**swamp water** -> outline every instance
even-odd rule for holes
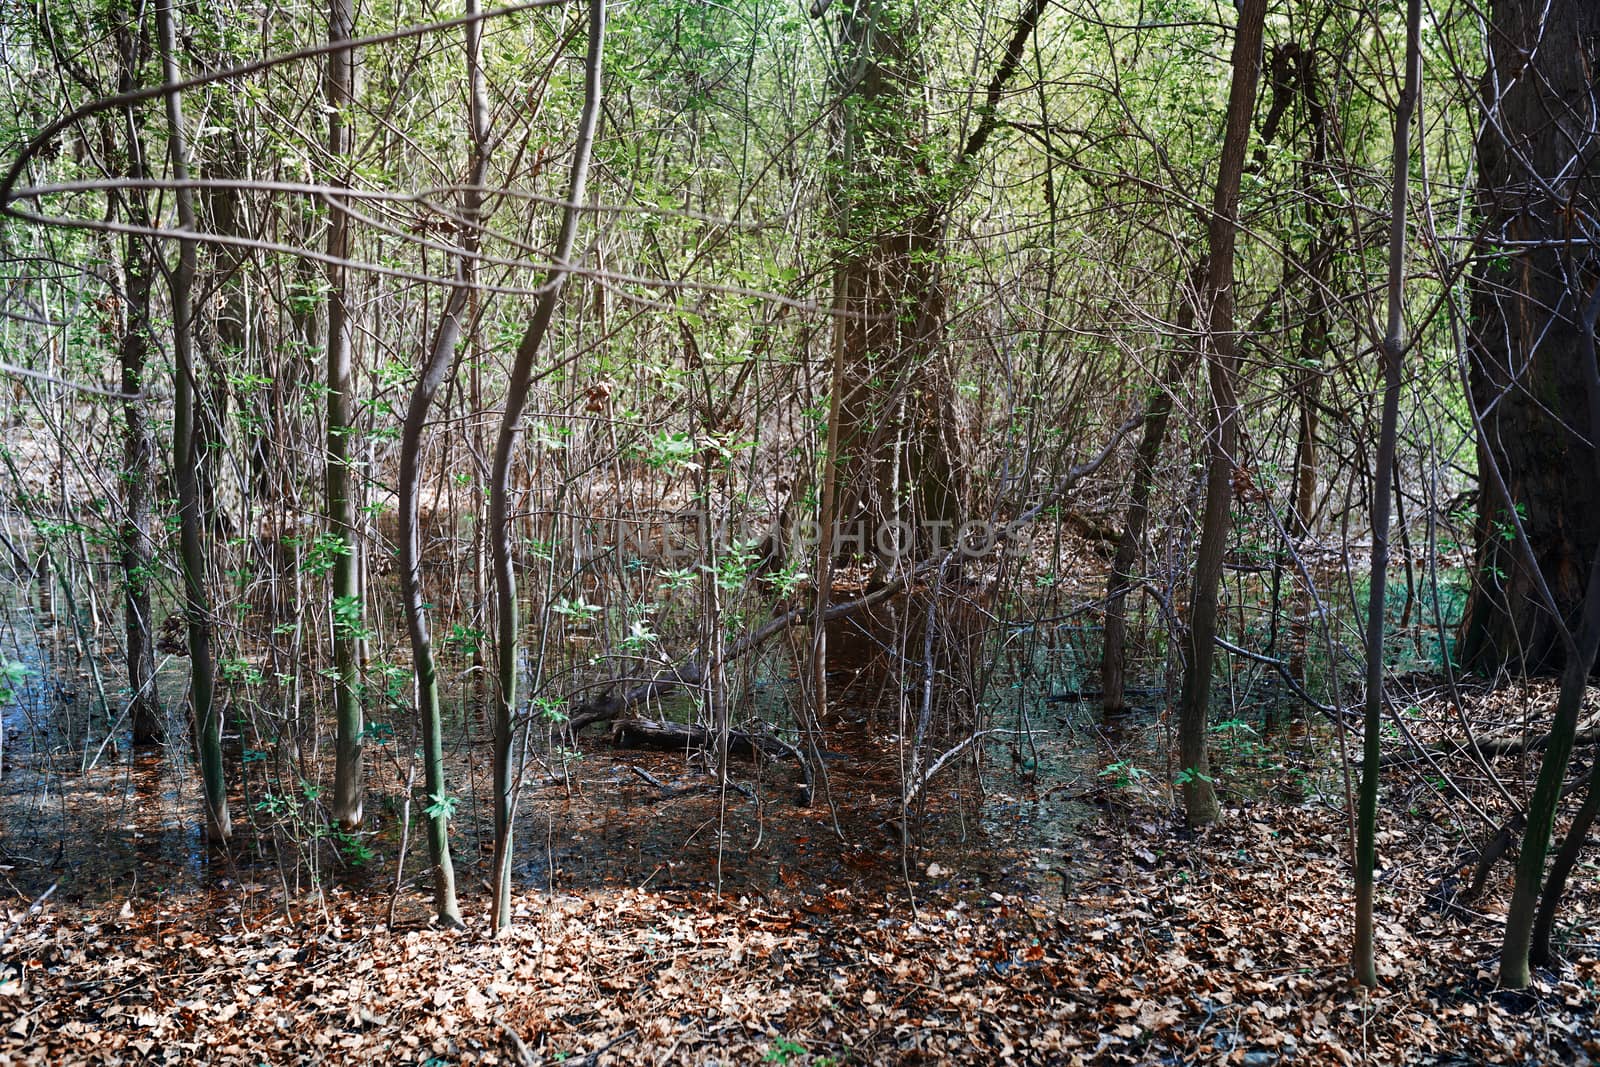
[[[566,892],[631,885],[666,890],[706,890],[770,901],[933,888],[982,900],[994,891],[1060,899],[1074,883],[1105,869],[1102,850],[1131,831],[1155,840],[1170,826],[1146,825],[1153,813],[1170,808],[1171,740],[1163,678],[1139,678],[1130,712],[1106,715],[1090,689],[1098,634],[1092,626],[1069,623],[1010,635],[1028,647],[1027,656],[995,654],[984,692],[981,742],[945,765],[912,805],[907,827],[900,806],[912,740],[899,731],[902,695],[909,705],[906,734],[914,733],[920,676],[891,692],[863,666],[871,647],[841,639],[831,647],[830,710],[822,735],[827,782],[809,807],[795,800],[800,776],[792,761],[733,763],[734,788],[716,790],[700,754],[616,749],[592,730],[573,748],[552,745],[531,762],[518,825],[517,872],[525,887]],[[100,661],[98,680],[83,651],[86,627],[60,604],[12,599],[0,621],[0,648],[21,679],[3,713],[5,750],[0,765],[0,868],[17,898],[31,897],[58,880],[61,900],[139,896],[242,884],[306,887],[247,829],[230,859],[208,854],[201,837],[196,777],[187,748],[177,743],[138,753],[128,746],[112,636],[88,637]],[[1222,711],[1213,738],[1226,803],[1278,788],[1305,799],[1334,787],[1304,769],[1325,764],[1332,738],[1320,719],[1264,736],[1262,709],[1294,700],[1260,665],[1236,664],[1235,675],[1218,687]],[[394,886],[406,782],[392,745],[410,743],[408,726],[395,725],[389,741],[371,746],[367,824],[359,835],[331,844],[319,880],[375,888]],[[448,770],[461,801],[452,831],[459,879],[470,896],[488,869],[487,734],[469,709],[459,717]],[[789,723],[802,693],[792,660],[768,654],[755,665],[744,717]],[[243,743],[230,739],[236,822],[260,821],[260,788],[241,796],[237,766]],[[415,803],[407,846],[406,881],[425,890],[426,865]],[[169,661],[160,676],[169,712],[180,703],[186,678],[183,661]],[[934,730],[923,743],[922,768],[960,743],[965,733]],[[688,719],[694,708],[684,698],[654,710]]]

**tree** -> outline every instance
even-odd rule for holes
[[[435,910],[442,923],[461,925],[448,832],[451,809],[444,772],[442,711],[435,659],[422,591],[420,509],[422,481],[422,443],[431,404],[451,367],[476,283],[476,261],[489,155],[489,117],[482,70],[482,24],[470,21],[464,28],[468,91],[468,120],[472,149],[460,220],[461,248],[456,267],[456,284],[450,289],[407,407],[402,433],[399,473],[400,585],[413,657],[415,690],[423,743],[428,848],[433,867]],[[466,13],[477,14],[477,0],[467,0]]]
[[[512,547],[511,466],[532,379],[534,362],[541,350],[572,267],[571,259],[582,209],[595,131],[600,117],[606,11],[605,0],[590,0],[587,50],[584,63],[584,101],[574,145],[570,176],[556,245],[531,318],[516,348],[491,469],[489,533],[494,561],[498,691],[494,709],[493,772],[494,841],[492,927],[497,933],[507,929],[511,921],[511,871],[513,828],[518,792],[513,747],[521,650]]]
[[[1367,685],[1363,732],[1364,741],[1356,852],[1356,922],[1353,967],[1357,981],[1369,988],[1377,987],[1374,946],[1374,903],[1378,796],[1381,767],[1381,727],[1384,704],[1385,597],[1390,534],[1391,484],[1394,472],[1403,357],[1405,349],[1404,278],[1407,191],[1410,166],[1410,129],[1421,88],[1420,22],[1422,0],[1407,0],[1404,84],[1395,113],[1388,270],[1386,331],[1379,347],[1384,382],[1380,434],[1373,485],[1371,567],[1366,635]]]
[[[1480,482],[1476,528],[1476,578],[1462,633],[1462,660],[1478,670],[1558,671],[1565,655],[1560,629],[1578,625],[1589,562],[1600,547],[1600,481],[1571,477],[1569,455],[1591,442],[1584,377],[1583,334],[1568,256],[1573,243],[1593,240],[1600,215],[1600,173],[1594,166],[1594,69],[1600,58],[1600,8],[1586,0],[1500,0],[1492,5],[1487,69],[1480,88],[1484,119],[1477,142],[1478,206],[1487,240],[1474,270],[1470,335],[1472,400],[1484,419],[1478,467],[1496,464],[1504,474],[1509,503],[1487,478]],[[1534,555],[1527,559],[1514,543],[1516,524],[1526,530]],[[1533,565],[1548,583],[1557,614],[1545,608]]]
[[[1024,0],[969,134],[948,160],[926,128],[922,9],[900,0],[841,3],[833,84],[840,98],[835,111],[831,195],[838,260],[834,266],[831,377],[821,486],[815,617],[828,617],[834,561],[844,542],[835,535],[847,531],[857,554],[896,553],[915,559],[941,549],[962,513],[964,490],[952,386],[943,348],[946,312],[943,272],[947,219],[999,122],[999,105],[1044,11],[1044,0]],[[807,738],[815,746],[815,729],[827,708],[827,638],[824,625],[813,631]],[[830,3],[821,0],[812,7],[813,16],[824,14]]]
[[[124,320],[118,351],[124,422],[123,438],[121,558],[124,593],[124,637],[134,744],[150,744],[162,736],[161,707],[155,671],[155,643],[152,622],[151,587],[155,574],[155,547],[152,532],[152,477],[155,443],[150,421],[147,368],[152,346],[156,257],[145,237],[131,233],[122,236]],[[138,9],[114,10],[113,34],[118,50],[118,93],[126,93],[136,87],[149,52],[148,28]],[[129,104],[117,116],[123,121],[127,177],[136,185],[148,176],[138,110]],[[150,227],[144,192],[136,187],[124,194],[125,215],[134,226]]]
[[[1538,908],[1545,863],[1586,687],[1600,644],[1600,449],[1600,369],[1596,365],[1595,330],[1600,301],[1589,250],[1600,231],[1600,182],[1587,162],[1594,147],[1592,70],[1600,54],[1600,11],[1577,0],[1541,4],[1507,1],[1494,6],[1487,71],[1480,87],[1484,120],[1478,140],[1479,206],[1486,228],[1485,247],[1473,279],[1473,317],[1466,372],[1477,436],[1480,473],[1477,584],[1465,626],[1463,657],[1479,667],[1561,668],[1560,692],[1526,819],[1502,946],[1501,983],[1515,989],[1527,985],[1536,923],[1545,955],[1554,907],[1574,857],[1570,836],[1545,889],[1545,915]],[[1567,457],[1573,449],[1588,453],[1595,468],[1589,477],[1574,478]]]
[[[1218,610],[1218,588],[1231,525],[1231,509],[1241,416],[1237,396],[1237,339],[1235,335],[1235,248],[1241,180],[1250,133],[1262,43],[1266,0],[1243,0],[1232,49],[1232,82],[1208,228],[1209,275],[1203,300],[1206,311],[1203,344],[1211,396],[1206,438],[1207,446],[1205,499],[1191,594],[1189,630],[1180,707],[1179,742],[1180,780],[1187,820],[1197,826],[1215,821],[1219,812],[1206,746]]]
[[[955,485],[956,455],[948,413],[949,391],[935,359],[942,336],[945,300],[940,278],[943,214],[948,201],[934,172],[941,168],[925,128],[921,11],[901,0],[840,4],[837,84],[843,97],[837,112],[834,206],[841,257],[835,272],[835,345],[845,368],[837,431],[838,502],[822,520],[830,534],[834,521],[865,540],[860,553],[869,555],[885,523],[898,531],[931,529],[929,524],[954,522],[960,505]]]
[[[363,812],[363,714],[360,696],[360,641],[365,615],[356,536],[356,498],[352,465],[355,401],[352,368],[352,327],[344,262],[350,257],[349,219],[340,202],[330,198],[327,246],[327,412],[325,477],[327,520],[336,549],[331,574],[332,619],[335,680],[336,752],[333,818],[347,829],[361,824]],[[355,99],[355,52],[351,49],[336,49],[327,55],[328,153],[335,164],[348,163],[353,144],[350,111]],[[354,0],[330,0],[328,32],[329,43],[347,42],[354,34]]]
[[[202,776],[207,836],[216,845],[226,844],[232,836],[221,743],[221,710],[216,701],[211,602],[207,586],[208,550],[199,480],[200,457],[196,448],[196,377],[193,334],[195,319],[193,300],[197,240],[185,236],[179,240],[178,263],[169,274],[173,324],[174,381],[172,465],[178,493],[180,552],[190,669],[190,701]],[[176,56],[176,28],[170,0],[159,0],[156,9],[165,92],[171,172],[178,185],[174,195],[180,228],[189,235],[198,232],[189,177],[186,132]]]

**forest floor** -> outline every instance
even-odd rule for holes
[[[703,766],[683,754],[613,749],[602,736],[548,750],[522,804],[515,928],[497,940],[485,930],[488,784],[484,740],[465,733],[449,772],[463,803],[452,823],[466,931],[435,927],[416,827],[400,847],[408,771],[397,743],[373,751],[364,835],[340,842],[272,818],[263,761],[234,793],[243,831],[230,857],[207,855],[195,825],[195,778],[178,750],[129,757],[78,724],[57,745],[36,731],[46,717],[85,705],[89,684],[41,653],[30,719],[10,718],[0,787],[0,1064],[561,1064],[1126,1063],[1130,1064],[1585,1063],[1600,1057],[1599,879],[1593,857],[1576,871],[1557,936],[1567,958],[1525,992],[1497,991],[1495,977],[1511,863],[1500,858],[1480,895],[1467,894],[1475,852],[1513,812],[1493,781],[1450,741],[1466,717],[1511,796],[1525,795],[1538,762],[1521,751],[1554,691],[1546,681],[1458,693],[1425,674],[1397,678],[1389,695],[1410,732],[1434,754],[1423,760],[1386,727],[1377,938],[1381,988],[1368,994],[1349,981],[1353,912],[1347,784],[1340,753],[1360,746],[1314,713],[1268,734],[1258,716],[1285,700],[1257,664],[1237,663],[1211,747],[1225,814],[1217,826],[1190,833],[1173,801],[1170,730],[1159,685],[1142,691],[1145,709],[1111,717],[1047,672],[1001,682],[991,722],[1008,727],[977,766],[962,759],[926,791],[911,833],[891,818],[904,784],[905,746],[862,671],[841,670],[826,736],[830,803],[798,806],[792,766],[739,767],[740,792],[711,790]],[[781,661],[755,689],[758,718],[791,699]],[[1081,666],[1087,653],[1064,645],[1050,653]]]
[[[562,810],[561,834],[526,846],[547,857],[526,867],[513,932],[497,941],[482,928],[487,899],[474,873],[464,877],[465,932],[433,928],[420,881],[393,895],[394,873],[339,879],[317,896],[285,893],[274,868],[209,864],[197,882],[163,873],[161,853],[140,853],[140,871],[99,883],[61,858],[7,856],[0,868],[14,891],[0,936],[0,1064],[25,1063],[803,1064],[878,1063],[1586,1063],[1600,1052],[1600,946],[1584,940],[1600,907],[1593,865],[1582,869],[1566,912],[1567,962],[1522,994],[1495,990],[1494,976],[1509,865],[1502,861],[1470,908],[1451,894],[1470,869],[1458,808],[1431,768],[1397,760],[1387,773],[1378,912],[1381,988],[1368,995],[1348,980],[1352,911],[1347,822],[1334,796],[1235,792],[1219,826],[1189,834],[1165,792],[1098,773],[1072,839],[1027,832],[1028,814],[1058,791],[997,771],[987,801],[1002,817],[972,825],[965,852],[933,845],[905,854],[880,826],[876,841],[835,844],[824,812],[782,804],[731,804],[698,789],[615,810],[625,781],[652,790],[630,767],[683,774],[683,757],[593,748],[577,795],[549,782],[527,802],[535,820]],[[1548,699],[1544,690],[1475,694],[1473,707],[1487,720]],[[151,815],[122,808],[105,831],[109,850]],[[650,856],[625,828],[646,826],[677,861]],[[724,892],[711,885],[717,820],[724,821]],[[639,867],[581,866],[581,856],[632,854]],[[29,909],[51,877],[58,891]],[[63,803],[91,807],[88,790]]]

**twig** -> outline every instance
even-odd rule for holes
[[[616,1045],[636,1034],[637,1029],[628,1029],[599,1048],[574,1061],[574,1067],[594,1067],[598,1062],[599,1057]]]
[[[495,1021],[501,1030],[507,1044],[511,1046],[523,1067],[537,1067],[541,1062],[514,1029],[501,1019],[497,1017]]]
[[[59,885],[59,879],[57,879],[37,898],[33,902],[24,914],[11,924],[3,936],[0,936],[0,949],[4,948],[13,934],[31,917],[40,910],[47,899],[55,892]]]
[[[979,740],[999,731],[994,729],[974,733],[937,758],[917,780],[909,786],[903,798],[902,807],[908,809],[920,793],[937,773],[947,764],[971,747]]]
[[[386,919],[387,928],[393,932],[396,906],[404,885],[404,867],[409,844],[410,818],[417,761],[414,759],[409,763],[402,812],[402,830],[397,863],[397,870],[395,887],[389,901]]]
[[[657,777],[637,765],[630,765],[630,771],[641,779],[663,791],[669,793],[673,791],[671,787]]]
[[[0,361],[0,372],[7,374],[34,379],[75,391],[122,400],[135,400],[144,398],[144,392],[125,393],[83,383],[75,382],[48,374]]]

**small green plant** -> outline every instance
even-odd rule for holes
[[[231,658],[222,660],[219,666],[221,677],[226,681],[246,686],[260,685],[264,680],[264,673],[245,659]]]
[[[486,632],[482,630],[463,626],[459,623],[454,623],[452,627],[450,634],[444,638],[444,644],[464,654],[473,653],[480,647],[487,636]]]
[[[366,722],[360,733],[360,739],[365,743],[377,745],[387,745],[393,741],[395,734],[393,725],[387,722],[376,720]]]
[[[564,701],[557,698],[547,697],[538,697],[533,699],[531,707],[533,715],[539,720],[549,725],[557,725],[567,722],[569,717],[564,708]]]
[[[809,573],[801,567],[798,560],[787,565],[775,578],[774,583],[779,596],[784,597],[792,596],[802,588],[810,579]]]
[[[696,443],[691,436],[681,431],[669,432],[664,430],[652,440],[649,448],[642,457],[646,465],[655,470],[664,470],[674,468],[699,469],[700,465],[693,458],[697,451]]]
[[[717,559],[717,568],[716,579],[719,587],[726,592],[737,592],[744,584],[750,572],[758,562],[753,543],[736,545]]]
[[[10,703],[25,683],[27,676],[27,667],[21,662],[9,660],[0,665],[0,704]]]
[[[268,792],[255,806],[255,810],[259,812],[275,818],[281,818],[286,816],[291,812],[292,807],[287,798]]]
[[[338,559],[351,555],[351,549],[344,539],[331,533],[324,532],[315,535],[307,546],[300,568],[309,576],[321,576],[330,572]]]
[[[355,640],[370,639],[375,634],[364,623],[364,607],[361,596],[336,596],[332,606],[334,628],[339,635]]]
[[[380,688],[383,701],[390,708],[404,713],[410,710],[410,691],[413,675],[409,669],[388,661],[378,661],[369,667],[363,687],[364,693],[374,685]]]
[[[580,597],[576,600],[565,598],[559,599],[551,606],[551,610],[575,625],[586,625],[594,620],[598,615],[601,609],[598,605],[590,604]]]
[[[688,567],[661,570],[659,577],[668,591],[674,591],[686,588],[692,585],[695,579],[695,573],[693,569]]]
[[[1269,754],[1269,749],[1261,740],[1258,731],[1248,723],[1237,719],[1231,719],[1212,726],[1209,731],[1217,737],[1217,748],[1234,760],[1254,760],[1263,758]]]
[[[357,867],[365,865],[376,857],[376,853],[361,836],[341,830],[334,830],[333,835],[337,846],[348,862]]]
[[[806,1050],[804,1046],[786,1038],[778,1038],[764,1056],[762,1062],[787,1065],[793,1057],[806,1055]]]
[[[442,792],[426,796],[429,802],[424,808],[424,814],[430,819],[443,819],[447,821],[452,819],[459,803],[459,798]]]
[[[635,620],[630,625],[629,633],[619,641],[619,647],[623,650],[636,653],[645,651],[659,640],[659,635],[654,632],[645,620]]]
[[[1099,777],[1109,779],[1114,787],[1121,789],[1127,788],[1148,775],[1149,772],[1135,765],[1131,760],[1123,759],[1109,764],[1098,772]]]

